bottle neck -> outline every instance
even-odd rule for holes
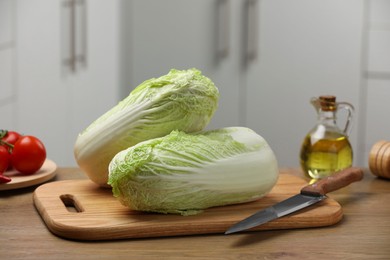
[[[318,116],[318,121],[319,123],[334,126],[336,126],[336,111],[324,111],[320,110]]]

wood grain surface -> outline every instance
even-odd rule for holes
[[[85,240],[103,240],[131,238],[188,235],[199,234],[224,233],[229,227],[259,210],[275,204],[287,198],[299,193],[301,188],[307,184],[304,180],[295,176],[287,174],[282,174],[273,190],[266,196],[254,202],[227,206],[210,208],[200,214],[192,216],[184,216],[168,214],[149,213],[133,211],[122,205],[112,194],[110,189],[101,188],[89,180],[73,180],[49,183],[41,186],[34,191],[34,203],[47,226],[53,233],[66,238]],[[308,208],[257,227],[251,230],[289,229],[325,226],[337,223],[342,217],[341,207],[335,200],[327,199]]]
[[[64,239],[50,232],[33,204],[33,193],[37,186],[0,192],[0,259],[56,259],[85,260],[108,259],[135,259],[139,260],[152,259],[171,259],[175,260],[188,259],[215,259],[219,260],[232,259],[340,259],[389,259],[390,253],[389,241],[390,237],[390,180],[375,177],[367,168],[363,180],[347,187],[331,193],[329,197],[335,200],[341,205],[343,212],[343,218],[339,223],[330,226],[315,228],[278,230],[267,230],[255,232],[248,232],[229,235],[217,234],[128,239],[99,241],[85,241]],[[86,180],[86,176],[80,169],[59,167],[56,176],[52,181],[73,180]],[[303,173],[299,169],[293,168],[281,169],[282,174],[292,174],[304,179]]]

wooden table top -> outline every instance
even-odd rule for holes
[[[250,232],[227,235],[222,234],[122,240],[93,242],[83,242],[64,239],[52,234],[47,228],[34,206],[32,196],[36,186],[32,187],[0,192],[0,259],[155,259],[181,259],[185,258],[208,259],[390,259],[390,181],[375,177],[367,170],[362,181],[328,195],[339,202],[343,208],[344,218],[337,224],[329,227],[288,230]],[[85,175],[77,168],[58,168],[56,177],[52,181],[71,179],[86,179]],[[300,175],[299,170],[283,169],[284,172]]]

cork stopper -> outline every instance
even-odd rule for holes
[[[335,96],[329,95],[322,95],[324,96],[320,96],[319,99],[322,112],[323,111],[334,111],[337,109],[336,98]]]
[[[374,144],[369,154],[369,168],[372,173],[377,176],[385,178],[390,179],[390,141],[382,140]]]

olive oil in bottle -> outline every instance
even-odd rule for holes
[[[347,103],[335,103],[335,96],[322,96],[318,99],[312,99],[312,103],[318,111],[318,121],[314,128],[308,133],[303,141],[300,154],[300,163],[302,168],[307,176],[316,179],[327,177],[335,172],[351,166],[353,159],[353,153],[351,145],[348,139],[348,132],[350,129],[350,121],[352,117],[353,107]],[[336,113],[338,108],[343,108],[348,110],[348,119],[344,131],[339,128],[336,123]]]
[[[310,135],[307,135],[303,143],[301,151],[301,165],[305,172],[309,177],[317,179],[323,178],[328,176],[332,173],[346,168],[352,166],[353,151],[347,137],[340,135],[341,136],[336,135],[328,139],[320,139],[318,140]]]

